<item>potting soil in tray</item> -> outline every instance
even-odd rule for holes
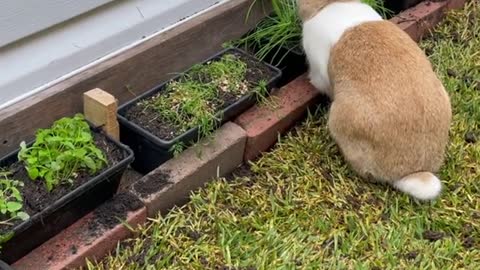
[[[97,147],[105,154],[108,164],[106,164],[104,168],[91,175],[86,171],[80,171],[77,176],[73,181],[72,185],[66,184],[62,184],[54,188],[52,191],[48,192],[42,179],[31,180],[22,162],[17,162],[13,164],[7,169],[13,173],[9,178],[14,180],[18,180],[24,183],[24,186],[19,188],[23,199],[23,207],[22,211],[28,213],[31,217],[42,210],[51,205],[56,201],[74,190],[78,187],[87,182],[95,176],[99,174],[123,160],[125,157],[125,152],[104,136],[97,133],[92,133]],[[10,222],[11,226],[0,225],[0,235],[10,232],[15,226],[23,222],[21,219],[16,219]]]
[[[234,57],[242,62],[247,67],[240,84],[235,85],[236,89],[234,92],[226,79],[217,86],[216,96],[210,99],[206,99],[210,110],[217,113],[238,101],[242,97],[252,92],[257,85],[262,81],[268,81],[274,74],[270,68],[257,60],[246,56],[236,51],[232,51],[221,56]],[[154,135],[164,140],[170,140],[181,134],[187,130],[196,126],[195,124],[184,126],[180,125],[169,119],[162,117],[159,112],[158,108],[152,106],[161,95],[169,95],[172,91],[164,90],[153,96],[139,102],[135,105],[129,108],[124,114],[127,119],[142,127]],[[211,76],[206,74],[189,71],[183,76],[173,82],[174,83],[181,82],[188,78],[188,81],[200,82],[202,84],[218,80],[219,76]],[[222,58],[210,61],[201,66],[209,65],[214,62],[222,61]],[[171,104],[172,111],[175,113],[175,109],[178,104]],[[187,99],[192,98],[187,95],[181,98]],[[224,78],[228,78],[228,76],[224,77],[219,77]],[[166,85],[171,84],[172,81]]]

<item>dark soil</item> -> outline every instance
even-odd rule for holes
[[[11,165],[8,169],[13,172],[12,179],[18,180],[24,183],[24,185],[21,189],[22,198],[24,199],[24,206],[23,211],[27,212],[31,217],[45,209],[59,199],[71,192],[75,189],[88,182],[92,178],[118,163],[125,158],[126,153],[112,142],[108,141],[105,136],[101,135],[98,133],[93,133],[97,147],[103,151],[107,157],[108,165],[94,175],[89,175],[88,171],[81,171],[73,181],[73,185],[65,184],[59,186],[48,192],[42,180],[38,180],[32,181],[28,176],[28,174],[22,162],[17,162]],[[15,226],[23,222],[21,220],[12,221],[12,226],[4,226],[0,227],[0,234],[8,232]]]
[[[253,187],[256,182],[257,178],[257,174],[251,170],[251,166],[248,164],[243,164],[238,167],[232,172],[226,176],[225,177],[226,180],[230,182],[232,181],[236,181],[243,186],[248,187]],[[242,209],[243,212],[246,209]]]
[[[462,246],[467,249],[473,248],[475,246],[475,242],[476,242],[474,238],[470,236],[466,237],[463,240]]]
[[[405,254],[405,258],[408,260],[414,260],[416,259],[418,255],[418,251],[410,251],[412,252],[407,252],[409,253]]]
[[[141,178],[145,175],[141,174],[130,167],[128,167],[124,173],[121,180],[120,185],[117,192],[119,192],[128,191],[131,186]]]
[[[70,248],[70,250],[71,254],[75,255],[76,253],[77,255],[78,249],[76,245],[72,245]]]
[[[470,131],[465,134],[465,142],[470,143],[468,144],[473,144],[477,142],[477,137],[475,133],[475,132]]]
[[[143,267],[147,253],[150,248],[152,242],[151,238],[147,238],[143,244],[143,246],[141,250],[130,257],[129,257],[127,261],[130,265],[134,263]]]
[[[462,231],[462,236],[461,234],[462,242],[462,246],[467,249],[469,249],[475,247],[477,241],[476,240],[472,235],[475,235],[475,231],[474,227],[470,224],[467,224],[463,226]]]
[[[138,103],[130,108],[123,114],[127,119],[140,126],[157,137],[166,140],[170,140],[178,136],[183,133],[174,126],[170,122],[160,118],[154,108],[148,107],[146,108]],[[238,53],[234,52],[233,54],[237,56],[241,60],[247,64],[247,70],[245,78],[249,85],[249,89],[253,89],[261,80],[270,80],[274,72],[262,63]],[[219,90],[221,102],[215,102],[211,105],[219,112],[231,105],[240,99],[231,93],[230,93]],[[202,81],[208,81],[208,78],[196,78]]]
[[[447,75],[451,77],[455,77],[457,76],[457,72],[455,70],[451,69],[447,69]]]
[[[147,238],[144,242],[141,250],[137,253],[128,258],[127,263],[129,263],[129,265],[134,264],[135,264],[142,267],[145,266],[145,262],[153,264],[157,261],[162,259],[165,255],[162,253],[158,253],[150,257],[148,256],[148,252],[151,248],[152,242],[151,238]]]
[[[170,183],[169,178],[170,180],[170,172],[159,171],[157,172],[153,172],[152,174],[148,175],[146,180],[143,180],[140,182],[135,183],[133,187],[135,191],[139,193],[142,198],[145,198],[149,196],[149,195],[159,191],[159,190]]]
[[[333,183],[334,181],[334,177],[333,179],[332,172],[328,169],[322,169],[321,171],[322,175],[325,179],[326,180],[330,183]]]
[[[438,231],[434,231],[428,230],[423,233],[423,238],[432,242],[434,242],[443,239],[445,237],[445,233]]]
[[[361,200],[353,196],[349,195],[347,195],[346,198],[348,204],[350,204],[351,208],[354,210],[359,210],[361,208],[362,204]]]
[[[251,169],[251,166],[248,164],[242,164],[233,171],[226,176],[225,178],[227,181],[231,181],[237,178],[241,178],[244,177],[248,178],[252,178],[256,175],[255,174]]]
[[[88,228],[88,237],[96,237],[102,233],[102,231],[111,229],[126,219],[128,212],[131,212],[143,207],[143,204],[137,197],[130,193],[120,193],[115,196],[99,207],[94,210],[93,214],[95,218],[93,219],[87,224]]]

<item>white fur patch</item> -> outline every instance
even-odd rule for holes
[[[330,89],[330,80],[328,74],[328,66],[331,48],[337,43],[346,30],[366,22],[377,21],[382,20],[381,16],[368,5],[358,2],[341,2],[329,4],[316,15],[304,23],[303,28],[303,46],[309,63],[310,69],[309,76],[312,83],[318,90],[327,95],[331,96]]]
[[[393,186],[401,191],[410,195],[420,200],[431,200],[437,197],[441,193],[442,187],[441,182],[436,176],[428,172],[419,173],[413,174],[393,183]]]

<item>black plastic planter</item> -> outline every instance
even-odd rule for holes
[[[278,87],[283,86],[307,71],[308,67],[306,56],[303,50],[300,38],[297,40],[289,40],[289,41],[271,48],[269,52],[264,55],[262,60],[278,68],[282,71],[282,75],[277,83]],[[254,41],[249,41],[249,43],[243,44],[239,44],[238,47],[244,49],[253,55],[256,55],[261,48],[269,44],[270,40],[266,38]],[[258,28],[253,28],[241,38],[245,38],[253,34]],[[269,17],[277,17],[273,12]]]
[[[16,261],[82,217],[113,196],[116,192],[120,183],[121,178],[128,165],[133,161],[134,157],[131,149],[107,136],[107,141],[111,142],[124,152],[122,160],[116,164],[106,169],[99,174],[61,198],[48,207],[32,216],[27,220],[12,228],[13,236],[5,243],[1,244],[0,259],[10,264]],[[17,157],[19,149],[0,160],[0,167],[7,167],[18,161]]]
[[[308,67],[306,57],[300,45],[291,49],[283,47],[274,49],[268,54],[266,56],[264,60],[265,61],[272,64],[278,68],[282,71],[282,76],[278,83],[279,87],[283,86],[307,71]]]
[[[416,5],[421,2],[423,1],[421,0],[385,0],[384,3],[385,7],[390,10],[394,12],[396,14],[400,12]]]
[[[173,153],[170,151],[173,146],[180,142],[186,145],[190,145],[198,140],[198,127],[193,128],[171,140],[164,140],[157,137],[145,129],[127,119],[125,115],[129,108],[136,105],[140,101],[155,95],[164,89],[167,83],[179,79],[181,75],[179,75],[157,86],[131,101],[121,106],[118,111],[118,118],[120,125],[120,133],[122,142],[130,146],[135,154],[135,160],[131,166],[140,173],[146,174],[173,157]],[[256,102],[255,97],[252,93],[244,96],[217,114],[219,118],[218,125],[222,124],[235,117],[250,107]],[[202,62],[202,64],[214,60],[219,59],[222,55],[230,53],[236,53],[261,63],[261,61],[237,48],[230,48],[224,50]],[[262,63],[274,73],[268,83],[267,89],[270,90],[274,87],[281,76],[281,71],[277,68],[266,63]]]

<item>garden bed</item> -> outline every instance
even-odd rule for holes
[[[49,192],[45,187],[43,181],[32,181],[29,177],[25,167],[22,162],[16,161],[5,170],[13,172],[9,177],[9,178],[18,180],[24,184],[20,192],[22,197],[25,198],[25,204],[24,211],[30,216],[32,216],[56,202],[56,201],[69,193],[73,190],[86,183],[93,177],[102,173],[105,169],[94,175],[90,175],[85,171],[80,172],[72,181],[72,185],[62,185]],[[108,160],[108,164],[114,166],[125,158],[125,153],[118,148],[113,142],[108,140],[105,136],[95,133],[95,144],[101,151],[105,153]],[[13,227],[23,222],[20,220],[16,220],[11,223]],[[0,230],[0,234],[6,233],[9,228],[2,227]],[[16,160],[16,153],[10,157]]]
[[[147,173],[175,155],[201,138],[208,136],[220,125],[238,115],[250,107],[257,101],[264,100],[281,75],[280,71],[273,66],[260,62],[251,56],[238,49],[227,49],[195,66],[178,76],[167,82],[162,84],[119,108],[118,118],[121,126],[121,140],[127,144],[131,145],[137,158],[131,166],[142,173]]]
[[[15,200],[11,197],[7,202],[7,207],[15,205],[9,208],[11,217],[4,216],[0,231],[2,238],[0,257],[8,262],[13,262],[93,209],[115,194],[124,171],[133,158],[133,154],[127,147],[114,141],[97,130],[89,129],[88,124],[84,122],[86,128],[93,135],[84,135],[85,130],[78,129],[75,134],[78,140],[70,140],[71,148],[66,143],[57,141],[53,143],[47,141],[52,140],[62,140],[61,134],[66,131],[59,128],[54,131],[39,131],[36,141],[22,147],[17,151],[0,160],[0,167],[4,173],[2,180],[9,186],[13,185],[18,192],[12,189],[4,191],[14,196]],[[62,162],[57,166],[71,166],[67,170],[71,169],[65,179],[56,183],[54,180],[60,179],[61,169],[57,169],[51,179],[47,175],[51,170],[43,174],[42,169],[45,165],[38,165],[32,160],[39,160],[48,156],[53,158],[60,156],[55,162]],[[92,141],[98,152],[93,151],[92,155],[86,155],[81,157],[91,161],[90,168],[81,168],[78,162],[70,162],[69,158],[84,154],[77,151],[92,151],[94,146],[82,143],[90,139],[80,136],[92,136]],[[62,128],[75,126],[71,122],[59,124],[63,119],[57,122]],[[59,148],[41,148],[48,145],[51,147],[56,144]],[[101,167],[92,168],[100,163],[105,164]],[[101,155],[97,161],[93,155]],[[26,160],[18,160],[25,155]],[[38,140],[45,140],[44,145]],[[85,148],[74,148],[80,145]],[[52,161],[47,161],[50,166]]]
[[[195,110],[205,110],[209,112],[212,119],[216,117],[228,119],[238,114],[238,106],[246,107],[242,104],[249,100],[253,100],[250,94],[256,91],[263,81],[265,88],[271,88],[274,82],[279,75],[274,69],[238,51],[230,51],[223,52],[221,57],[216,56],[206,62],[207,69],[200,71],[201,66],[196,66],[185,73],[187,75],[175,79],[155,89],[155,94],[150,93],[139,100],[135,100],[135,105],[122,108],[121,111],[125,118],[138,126],[142,127],[153,135],[168,142],[188,131],[193,131],[197,124],[200,124],[199,118],[205,116],[201,113],[195,120]],[[177,111],[164,112],[174,106],[187,107],[187,115],[178,121],[175,121],[178,116],[164,116],[164,114],[176,113]],[[183,87],[175,83],[185,83]],[[204,127],[209,130],[215,127]],[[188,102],[182,104],[182,99]],[[223,111],[222,115],[217,114]],[[214,86],[210,84],[214,81]],[[268,91],[264,89],[258,91]],[[214,75],[214,73],[223,75]],[[158,104],[163,102],[167,104]]]

